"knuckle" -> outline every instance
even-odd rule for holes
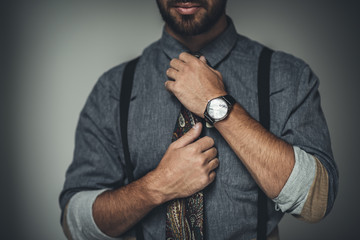
[[[199,183],[200,181],[200,184],[204,186],[204,185],[208,185],[209,181],[209,176],[202,176],[204,177],[200,178]]]
[[[208,173],[206,169],[207,168],[201,167],[199,171],[199,174],[204,177],[208,175]]]
[[[197,145],[194,144],[188,147],[189,152],[193,154],[197,152],[198,150],[196,149],[198,149]]]
[[[172,81],[171,84],[168,84],[168,88],[172,91],[170,92],[176,93],[177,91],[177,82],[176,81]]]
[[[206,165],[204,164],[208,162],[206,161],[208,161],[206,156],[203,154],[199,156],[199,161],[201,165]]]
[[[185,64],[183,68],[184,72],[187,72],[191,70],[191,67],[187,64]]]

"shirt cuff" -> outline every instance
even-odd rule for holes
[[[316,162],[316,172],[314,181],[310,189],[305,203],[300,215],[294,215],[298,218],[307,222],[314,223],[319,221],[325,216],[327,207],[328,195],[329,182],[328,178],[328,174],[326,170],[319,160],[315,156]]]
[[[283,212],[287,212],[293,214],[300,214],[303,208],[307,198],[307,196],[314,180],[316,171],[316,163],[314,157],[310,154],[307,153],[298,147],[294,146],[293,147],[295,158],[295,164],[291,174],[285,185],[278,196],[272,200],[275,202],[275,209]]]
[[[110,237],[104,234],[97,226],[93,218],[92,211],[92,206],[97,197],[108,189],[101,189],[103,190],[85,191],[79,192],[72,197],[69,202],[67,212],[66,219],[71,235],[73,239],[81,240],[98,239],[112,240],[123,239]]]

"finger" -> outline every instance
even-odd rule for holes
[[[218,75],[219,75],[219,72],[211,67],[207,64],[207,60],[206,60],[205,56],[201,55],[199,59],[204,63],[205,63],[208,68],[212,71]]]
[[[209,162],[207,166],[210,173],[216,169],[219,165],[219,159],[217,158],[215,158]]]
[[[187,62],[191,61],[198,58],[196,58],[196,57],[186,52],[182,52],[179,56],[179,60],[180,60],[186,63]]]
[[[175,69],[179,71],[181,71],[182,70],[184,66],[184,62],[178,59],[175,58],[170,61],[170,66]]]
[[[204,152],[205,151],[209,149],[214,146],[214,141],[211,137],[206,136],[202,138],[201,138],[195,142],[193,144],[200,149],[200,151]]]
[[[193,127],[184,135],[180,138],[174,142],[176,146],[176,147],[181,148],[186,146],[193,142],[200,136],[202,129],[202,124],[200,123],[198,123]]]
[[[200,58],[199,58],[203,63],[207,64],[207,60],[206,60],[205,56],[200,56]]]
[[[173,68],[168,68],[166,72],[166,75],[171,79],[177,80],[176,79],[176,77],[178,73],[178,71]]]
[[[201,55],[203,56],[200,56],[199,60],[206,64],[207,67],[214,72],[217,73],[218,71],[209,66],[207,61],[205,57],[206,56]]]
[[[203,153],[205,157],[206,161],[206,163],[208,163],[216,157],[217,153],[217,149],[214,147],[211,148],[207,150]]]
[[[165,82],[165,87],[169,92],[173,93],[174,89],[174,86],[175,82],[170,80],[169,80]]]
[[[211,171],[209,174],[209,184],[213,182],[216,176],[216,172],[215,171]]]

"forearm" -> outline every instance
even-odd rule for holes
[[[294,154],[292,146],[272,134],[262,127],[257,121],[250,117],[246,111],[238,104],[235,104],[230,114],[226,119],[215,124],[215,126],[236,154],[246,167],[255,180],[269,198],[273,198],[278,196],[289,177],[293,168],[295,162],[294,158]]]
[[[155,207],[163,203],[164,200],[158,192],[153,180],[152,172],[151,172],[142,178],[116,190],[111,190],[103,192],[102,194],[98,196],[93,205],[93,217],[96,224],[102,232],[113,237],[119,236],[128,230],[138,222],[150,211]]]
[[[171,143],[156,169],[150,172],[138,180],[116,190],[107,190],[83,191],[76,194],[71,198],[68,204],[68,209],[65,208],[64,229],[68,229],[67,224],[72,235],[73,239],[112,239],[123,234],[138,222],[150,211],[154,208],[170,200],[177,198],[184,198],[190,196],[203,189],[213,181],[216,175],[214,170],[218,167],[217,151],[213,146],[215,141],[208,137],[199,138],[202,130],[202,124],[198,123],[179,139]]]

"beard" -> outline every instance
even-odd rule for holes
[[[214,26],[225,12],[227,0],[215,0],[211,7],[209,6],[208,1],[204,0],[195,0],[191,1],[183,0],[164,0],[168,3],[161,2],[161,0],[156,0],[162,17],[166,24],[176,33],[183,36],[193,36],[201,34],[206,32],[210,30],[212,26]],[[189,15],[175,15],[171,13],[170,9],[178,3],[182,3],[184,2],[190,2],[200,4],[206,11],[199,12],[195,14]]]

